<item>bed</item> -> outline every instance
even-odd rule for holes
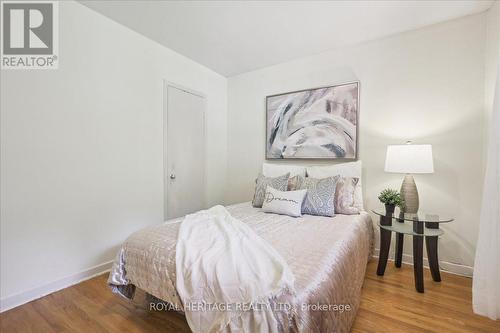
[[[281,215],[265,213],[259,208],[252,207],[251,203],[242,203],[226,207],[232,216],[246,223],[284,258],[295,276],[295,284],[296,294],[290,302],[293,306],[282,311],[282,317],[278,320],[283,331],[304,332],[348,332],[355,318],[359,304],[366,266],[373,249],[373,228],[371,219],[368,213],[362,212],[358,215],[337,215],[333,218],[307,215],[297,218]],[[135,232],[125,242],[119,252],[111,271],[108,282],[113,291],[129,299],[133,298],[135,289],[138,288],[182,311],[182,305],[175,287],[175,255],[177,236],[182,217]]]

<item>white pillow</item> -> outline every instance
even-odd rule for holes
[[[307,177],[317,178],[321,179],[322,178],[332,177],[338,175],[342,177],[347,177],[360,178],[356,186],[354,194],[354,207],[363,210],[362,182],[362,164],[361,160],[357,160],[359,161],[331,165],[319,166],[313,166],[307,167]]]
[[[306,171],[306,167],[304,166],[293,165],[283,164],[279,164],[263,163],[262,168],[262,174],[267,177],[276,177],[281,176],[287,173],[290,173],[290,177],[295,177],[293,176],[299,175],[305,178]]]
[[[294,217],[299,217],[303,214],[301,212],[302,204],[306,195],[307,191],[306,189],[302,190],[292,191],[280,191],[268,186],[266,190],[264,202],[262,208],[264,212],[280,214],[286,215]]]

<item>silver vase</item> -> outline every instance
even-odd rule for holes
[[[413,176],[407,174],[404,179],[400,190],[401,196],[404,201],[404,209],[405,213],[414,214],[418,212],[419,206],[419,200],[417,187],[414,180]]]

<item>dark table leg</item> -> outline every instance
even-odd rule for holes
[[[391,231],[384,229],[380,228],[380,249],[378,265],[377,271],[377,275],[381,276],[384,275],[385,270],[388,258],[389,251],[390,247],[391,237]]]
[[[429,265],[432,277],[434,281],[439,282],[441,281],[440,273],[439,269],[438,250],[438,236],[431,236],[426,238],[426,246]],[[439,229],[439,223],[426,223],[426,227],[430,229]]]
[[[395,265],[398,269],[399,268],[401,267],[402,259],[403,248],[404,238],[404,234],[400,233],[396,233],[396,239],[395,258]]]
[[[424,291],[423,268],[423,236],[417,236],[413,235],[413,253],[414,271],[415,287],[417,291],[423,293]]]
[[[430,237],[426,237],[426,243],[427,253],[429,264],[430,269],[433,280],[437,282],[440,282],[441,280],[439,268],[438,253],[438,237],[436,236],[432,236]]]

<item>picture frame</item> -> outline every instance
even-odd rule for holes
[[[315,160],[342,160],[353,161],[358,159],[360,86],[359,80],[333,85],[306,89],[266,96],[266,131],[265,154],[266,160],[294,160],[298,159]]]

